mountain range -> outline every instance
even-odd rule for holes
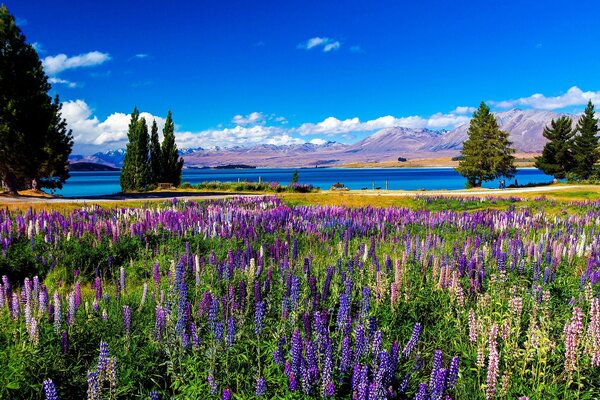
[[[377,162],[395,160],[400,156],[408,159],[421,158],[450,157],[458,155],[466,138],[469,122],[448,131],[399,127],[384,128],[353,144],[344,144],[336,142],[327,142],[323,144],[314,144],[310,143],[287,145],[276,145],[262,144],[251,147],[237,147],[206,149],[198,148],[179,150],[187,168],[213,167],[234,164],[241,164],[260,167],[299,167],[332,166],[358,162]],[[544,127],[562,114],[547,111],[514,109],[494,114],[501,129],[509,132],[513,145],[519,153],[540,153],[546,141],[542,134]],[[69,158],[71,162],[89,162],[118,167],[122,165],[125,152],[124,148],[85,156],[73,155]],[[571,115],[575,122],[578,117]]]

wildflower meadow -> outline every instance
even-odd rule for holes
[[[600,200],[553,206],[550,212],[535,202],[512,198],[483,209],[470,210],[480,199],[462,199],[457,210],[440,209],[441,198],[420,199],[416,208],[288,205],[279,198],[255,196],[200,202],[174,200],[135,208],[82,207],[73,211],[0,211],[0,399],[301,399],[305,398],[382,399],[588,399],[600,398]]]

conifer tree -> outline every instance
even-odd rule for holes
[[[120,175],[120,182],[122,191],[126,192],[136,190],[134,174],[135,169],[134,160],[135,147],[137,146],[137,142],[139,115],[137,108],[135,106],[133,112],[131,113],[127,136],[128,136],[128,143],[126,147],[126,151]]]
[[[572,129],[572,119],[567,116],[561,116],[556,121],[553,119],[550,125],[544,128],[543,135],[548,141],[545,145],[541,156],[535,158],[535,166],[546,174],[551,175],[558,179],[564,179],[574,166],[573,147],[574,137],[576,132]]]
[[[473,115],[468,131],[468,139],[464,142],[462,153],[463,158],[456,169],[457,172],[467,178],[467,187],[480,187],[484,181],[492,180],[503,176],[509,178],[513,177],[516,171],[514,165],[514,151],[507,132],[501,131],[494,116],[483,101]]]
[[[123,191],[142,191],[146,190],[150,182],[150,168],[148,155],[149,151],[149,138],[147,125],[144,118],[139,118],[139,112],[135,106],[131,116],[128,132],[128,138],[129,142],[127,145],[125,157],[121,171],[120,182]]]
[[[35,49],[27,43],[25,37],[6,7],[3,4],[0,8],[0,179],[8,190],[13,193],[20,189],[28,188],[35,180],[38,188],[60,188],[68,176],[68,157],[73,146],[72,135],[60,113],[61,106],[57,96],[54,100],[47,94],[51,87]]]
[[[573,151],[575,162],[575,166],[574,171],[578,178],[583,179],[588,179],[592,177],[595,169],[595,164],[600,157],[600,153],[598,148],[599,140],[597,136],[598,132],[598,120],[595,116],[594,107],[590,99],[583,114],[577,124],[576,130],[577,134],[574,138]]]
[[[161,150],[158,133],[158,127],[154,119],[151,128],[150,145],[149,154],[150,158],[151,182],[154,183],[162,182],[161,161]]]
[[[184,161],[179,155],[175,141],[174,128],[171,111],[169,110],[163,130],[163,140],[161,150],[161,154],[162,160],[161,164],[162,172],[162,180],[166,183],[171,183],[175,186],[179,186],[181,182],[181,173]]]

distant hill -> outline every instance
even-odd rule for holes
[[[68,167],[70,171],[119,171],[119,169],[108,165],[95,163],[85,162],[71,162]]]
[[[450,157],[458,155],[466,138],[469,124],[466,123],[450,131],[396,127],[382,129],[353,144],[344,144],[336,142],[329,142],[322,144],[307,143],[290,145],[278,145],[262,144],[250,147],[237,146],[226,148],[219,147],[211,149],[196,148],[179,150],[185,161],[184,168],[219,167],[238,164],[256,167],[301,167],[334,166],[352,163],[364,163],[389,161],[403,157],[408,159]],[[552,119],[558,118],[561,114],[548,111],[513,109],[495,114],[501,129],[508,131],[514,146],[519,153],[540,153],[546,141],[542,134],[544,126],[548,125]],[[125,149],[97,153],[89,156],[70,156],[72,162],[89,162],[118,167],[122,165]],[[572,116],[575,124],[577,116]]]

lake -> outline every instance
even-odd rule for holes
[[[466,180],[451,168],[396,168],[374,169],[334,168],[308,168],[299,170],[299,184],[310,184],[327,190],[333,184],[339,182],[351,189],[358,189],[378,187],[385,189],[387,180],[389,189],[417,190],[422,189],[432,190],[455,189],[461,189],[465,187]],[[214,169],[191,169],[183,171],[183,182],[194,184],[206,181],[258,181],[260,176],[263,182],[277,182],[288,185],[295,169],[256,168],[258,169],[234,169],[230,170]],[[120,192],[119,171],[95,171],[91,172],[71,172],[71,176],[61,190],[55,192],[66,197],[91,196],[111,194]],[[516,176],[519,184],[551,182],[553,178],[534,168],[530,169],[519,169]],[[498,188],[498,181],[486,182],[483,186],[489,188]],[[506,182],[507,186],[515,181],[513,179]]]

